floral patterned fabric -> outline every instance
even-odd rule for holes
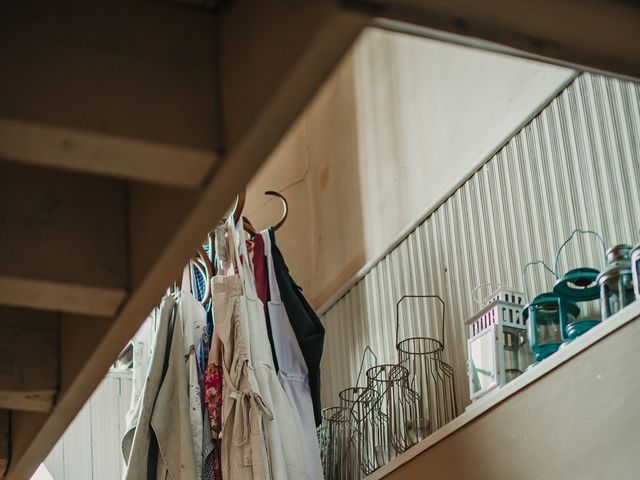
[[[205,373],[205,393],[204,398],[207,409],[213,442],[213,448],[211,453],[213,469],[213,479],[216,480],[222,479],[220,434],[222,427],[222,390],[223,376],[221,364],[221,357],[222,353],[220,340],[214,327],[214,330],[209,355],[208,364]]]

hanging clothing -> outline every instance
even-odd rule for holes
[[[220,461],[219,441],[213,439],[211,430],[209,427],[209,418],[208,411],[205,407],[204,412],[204,424],[202,445],[203,455],[202,480],[219,480],[222,478]]]
[[[153,359],[143,397],[143,403],[131,445],[129,459],[124,478],[128,480],[154,479],[191,480],[200,478],[201,450],[198,458],[195,451],[202,446],[202,417],[199,397],[200,395],[195,354],[195,345],[204,327],[204,313],[200,305],[190,293],[183,291],[174,298],[170,296],[163,300],[160,311],[161,323],[154,347],[158,348],[158,355],[163,354],[163,362]],[[165,327],[166,317],[173,318],[173,326]],[[162,351],[161,345],[169,338],[168,357],[166,348]],[[128,443],[129,431],[122,443]]]
[[[198,360],[196,351],[201,348],[203,337],[205,333],[205,311],[202,306],[190,292],[184,284],[179,299],[177,313],[178,320],[182,325],[184,333],[184,348],[185,354],[184,359],[187,363],[188,381],[189,416],[193,443],[197,478],[201,478],[203,457],[202,452],[203,427],[204,429],[203,418],[202,391],[200,385],[201,377],[199,373]]]
[[[316,313],[303,296],[301,289],[290,276],[288,268],[280,251],[277,246],[273,229],[269,229],[269,234],[274,268],[281,299],[294,332],[308,370],[309,386],[313,404],[315,423],[317,427],[321,422],[320,377],[320,363],[323,349],[325,330]]]
[[[245,303],[241,302],[242,290],[239,277],[235,275],[217,276],[212,279],[215,328],[219,335],[223,346],[222,368],[223,372],[223,398],[221,444],[222,475],[224,479],[257,479],[261,480],[270,478],[263,423],[264,416],[270,421],[273,417],[271,411],[258,392],[259,390],[253,367],[249,364],[249,336],[247,324],[248,320]]]
[[[266,423],[265,428],[268,455],[272,478],[278,480],[303,478],[303,461],[299,435],[292,408],[277,377],[274,366],[270,343],[269,344],[264,311],[264,306],[257,296],[249,258],[240,222],[238,228],[230,220],[229,225],[236,264],[238,270],[237,283],[244,290],[238,302],[245,307],[240,309],[246,311],[250,346],[249,353],[250,363],[254,370],[260,396],[273,412],[273,421]]]
[[[210,432],[211,444],[207,444],[207,451],[204,455],[205,461],[206,477],[203,473],[203,480],[218,480],[222,479],[220,434],[222,429],[223,380],[222,361],[222,344],[218,334],[217,328],[214,327],[211,342],[205,376],[205,391],[206,417],[209,423],[208,428]]]
[[[126,429],[122,441],[122,452],[126,463],[126,467],[123,478],[128,479],[145,480],[153,475],[148,469],[149,465],[149,458],[157,456],[157,445],[154,432],[151,427],[151,419],[158,394],[169,360],[169,350],[174,328],[175,300],[171,295],[162,299],[157,316],[158,321],[149,364],[149,368],[141,395],[135,409],[128,415]]]
[[[273,333],[275,351],[280,363],[278,377],[293,411],[301,441],[304,463],[304,478],[312,480],[323,480],[323,474],[315,422],[313,407],[309,385],[307,366],[284,306],[281,301],[280,294],[274,268],[269,231],[264,230],[260,235],[263,240],[267,257],[268,283],[270,299],[268,303],[269,318]]]
[[[267,305],[269,297],[268,286],[268,279],[266,258],[265,251],[265,244],[261,235],[255,235],[253,239],[253,258],[252,256],[254,278],[255,282],[257,296],[263,303],[265,307],[265,313],[267,313]]]
[[[254,270],[253,270],[257,296],[263,304],[265,313],[265,317],[267,332],[273,360],[275,371],[278,372],[279,368],[278,360],[274,344],[273,332],[269,316],[269,312],[267,307],[269,299],[269,292],[268,277],[265,250],[265,244],[262,235],[254,235],[253,242],[253,255],[252,259]]]
[[[201,305],[183,286],[182,292],[178,293],[174,328],[167,370],[158,395],[151,420],[151,424],[157,438],[159,450],[156,479],[189,480],[200,477],[202,461],[202,412],[195,354],[195,347],[204,328],[204,312]]]

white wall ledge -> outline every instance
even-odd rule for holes
[[[628,324],[640,319],[640,301],[637,301],[595,327],[569,344],[565,346],[532,369],[527,371],[505,386],[488,394],[468,407],[466,411],[451,422],[394,459],[367,477],[368,480],[375,480],[383,478],[409,462],[425,451],[436,445],[474,420],[506,401],[559,367]]]

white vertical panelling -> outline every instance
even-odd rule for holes
[[[60,440],[53,449],[47,457],[44,463],[47,469],[53,478],[55,480],[59,480],[64,479],[64,453],[63,442],[64,441]]]
[[[120,462],[116,461],[120,456],[119,440],[120,436],[119,399],[121,378],[114,377],[104,380],[90,399],[91,407],[91,423],[93,435],[90,440],[93,461],[92,466],[93,480],[110,480],[120,478]]]
[[[466,373],[466,331],[464,323],[479,307],[471,301],[471,290],[483,282],[499,282],[517,289],[523,289],[522,267],[530,260],[540,259],[553,263],[557,249],[574,228],[588,228],[602,233],[608,245],[640,241],[640,89],[639,84],[591,74],[583,74],[572,83],[401,243],[322,316],[326,329],[326,351],[323,357],[323,401],[325,406],[336,404],[338,391],[354,384],[363,347],[370,344],[382,362],[395,361],[395,302],[404,294],[439,294],[446,303],[445,357],[455,368],[457,394],[462,405],[469,403]],[[582,238],[570,245],[561,257],[560,271],[582,264],[602,267],[601,247],[592,239]],[[402,310],[411,316],[407,330],[415,334],[431,327],[432,310],[416,305]],[[532,294],[551,287],[551,279],[533,268],[529,273]]]
[[[124,417],[128,409],[131,395],[131,371],[124,372],[109,372],[105,378],[68,428],[44,462],[54,480],[115,480],[121,478],[123,465],[120,443],[125,428]]]
[[[92,437],[91,424],[91,403],[87,402],[83,408],[73,421],[69,428],[72,434],[63,436],[62,440],[64,453],[64,475],[61,480],[76,480],[85,479],[89,480],[93,479]]]

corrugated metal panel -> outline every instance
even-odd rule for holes
[[[640,88],[638,84],[590,74],[582,74],[528,125],[515,136],[471,178],[344,296],[324,314],[322,319],[327,328],[325,353],[323,357],[323,402],[325,406],[336,404],[338,391],[354,384],[362,352],[369,344],[382,362],[395,361],[395,302],[404,294],[437,293],[446,301],[445,359],[455,367],[458,396],[464,406],[468,403],[466,368],[466,332],[464,321],[478,309],[471,297],[472,288],[483,283],[496,281],[522,290],[522,268],[529,260],[538,259],[553,262],[556,250],[574,228],[587,228],[602,232],[608,244],[640,241]],[[582,263],[602,267],[601,251],[593,240],[579,239],[562,254],[559,271]],[[406,335],[416,335],[436,325],[430,321],[434,313],[419,302],[412,302],[404,307]],[[534,269],[529,276],[533,292],[548,290],[552,281]]]
[[[62,436],[44,463],[54,480],[111,480],[121,478],[124,467],[120,444],[125,428],[125,414],[128,409],[131,395],[131,372],[109,373]]]

